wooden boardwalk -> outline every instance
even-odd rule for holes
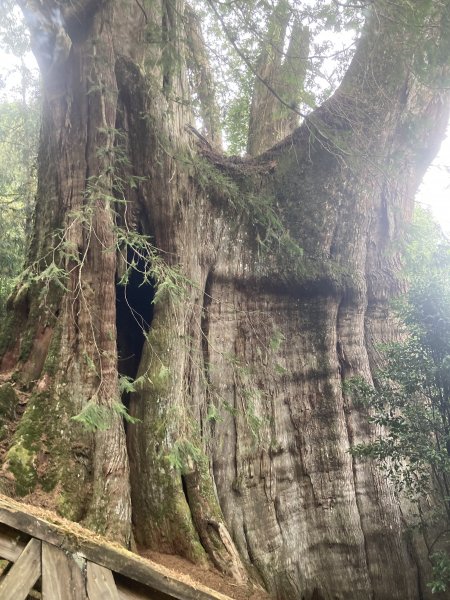
[[[0,578],[0,600],[25,600],[29,599],[60,600],[232,600],[228,597],[201,585],[183,581],[183,577],[112,544],[80,528],[65,525],[62,520],[55,523],[35,515],[37,511],[1,496],[0,501],[0,556],[3,569]]]

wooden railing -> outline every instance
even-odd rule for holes
[[[0,580],[0,600],[25,600],[30,599],[59,600],[231,600],[230,598],[201,585],[184,581],[174,573],[104,540],[76,526],[72,527],[61,520],[54,522],[36,515],[36,511],[2,496],[0,501],[0,562],[2,566]]]

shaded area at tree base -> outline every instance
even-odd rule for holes
[[[259,588],[255,589],[245,586],[240,586],[232,583],[230,579],[222,575],[212,567],[206,569],[194,564],[180,556],[161,553],[145,549],[138,547],[138,553],[142,556],[166,567],[176,572],[186,575],[210,588],[228,596],[236,600],[270,600],[270,596]]]
[[[133,591],[143,593],[143,597],[148,597],[149,585],[153,589],[151,597],[159,598],[219,598],[220,592],[220,598],[238,600],[270,600],[262,591],[234,585],[221,576],[212,569],[202,569],[179,557],[142,551],[137,555],[83,527],[59,516],[54,512],[40,506],[26,504],[0,494],[0,558],[15,562],[28,542],[30,536],[47,543],[52,544],[55,551],[64,548],[65,555],[70,558],[74,553],[114,571],[114,578],[118,588],[127,592],[126,597]]]

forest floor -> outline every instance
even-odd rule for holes
[[[212,566],[206,568],[194,564],[180,556],[161,553],[138,547],[136,554],[141,558],[150,563],[152,567],[165,571],[167,575],[194,587],[199,584],[227,596],[233,600],[270,600],[269,595],[259,587],[234,584],[230,578],[223,575]],[[15,504],[23,511],[54,524],[59,525],[80,537],[99,543],[105,543],[113,547],[118,546],[97,534],[84,528],[79,524],[68,520],[58,515],[53,509],[55,499],[50,499],[49,494],[36,490],[31,494],[22,499],[8,497],[0,493],[0,498],[11,504]]]
[[[139,555],[149,559],[153,562],[164,566],[179,576],[180,574],[188,576],[191,579],[198,582],[235,600],[270,600],[269,595],[260,588],[250,587],[234,584],[231,580],[220,573],[213,567],[205,568],[195,565],[189,561],[179,556],[164,554],[144,549],[138,548]]]

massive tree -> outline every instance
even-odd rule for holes
[[[367,1],[366,20],[352,61],[335,93],[299,123],[287,109],[297,112],[309,31],[299,22],[288,25],[286,1],[277,3],[278,22],[267,20],[275,41],[256,64],[248,147],[251,159],[223,156],[210,68],[197,19],[182,0],[19,0],[43,77],[43,106],[34,227],[24,276],[8,302],[9,314],[2,337],[3,490],[10,494],[46,494],[62,514],[120,541],[175,552],[202,563],[208,556],[219,569],[244,582],[248,576],[259,579],[277,599],[418,599],[427,597],[426,533],[407,536],[407,518],[385,477],[347,452],[351,445],[368,439],[372,433],[343,390],[342,380],[357,374],[371,381],[379,361],[377,346],[397,335],[388,302],[402,290],[399,245],[421,177],[438,149],[449,116],[450,2]],[[205,136],[194,132],[189,81],[195,81]],[[286,64],[300,83],[279,81]],[[220,4],[210,1],[211,14],[221,19]]]

